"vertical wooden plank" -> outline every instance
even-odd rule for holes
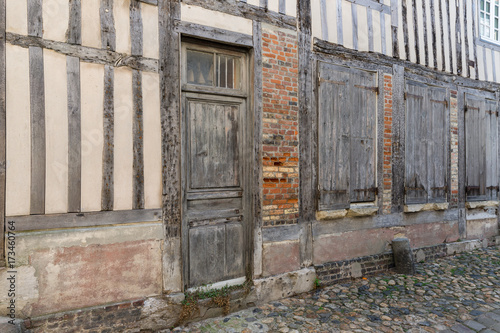
[[[399,37],[398,33],[399,23],[399,19],[398,12],[400,7],[399,4],[398,0],[391,0],[390,5],[391,3],[391,15],[392,43],[393,47],[392,52],[392,56],[396,58],[399,58]],[[405,1],[405,0],[401,1],[404,5]],[[381,18],[383,15],[383,13],[381,13]]]
[[[455,23],[456,29],[455,33],[456,41],[456,49],[457,69],[457,73],[458,75],[462,75],[463,62],[462,46],[461,17],[460,13],[462,13],[461,7],[460,4],[460,0],[456,0]]]
[[[374,50],[374,43],[373,28],[373,24],[372,11],[370,8],[366,7],[367,13],[368,34],[368,48],[370,52],[373,52]],[[383,12],[382,15],[384,15]]]
[[[81,18],[82,20],[81,13],[81,0],[69,0],[69,7],[70,5],[69,14],[68,35],[67,42],[71,44],[81,44],[82,37],[81,36]]]
[[[311,153],[311,146],[314,139],[311,137],[312,129],[311,114],[312,96],[312,85],[311,46],[312,39],[311,36],[311,4],[309,0],[298,0],[298,45],[299,75],[299,136],[301,144],[299,148],[299,172],[300,176],[299,185],[300,190],[299,201],[299,225],[301,232],[299,240],[301,267],[309,267],[312,263],[312,228],[311,224],[315,217],[314,185],[315,177],[313,163],[313,156]]]
[[[430,161],[431,163],[430,168],[432,172],[430,180],[429,199],[433,202],[445,202],[448,191],[447,173],[448,167],[448,124],[446,118],[448,111],[448,106],[446,90],[440,88],[430,87],[430,105],[429,112],[431,113],[430,122],[430,127],[431,133],[430,138],[431,142]]]
[[[81,212],[81,148],[81,107],[80,74],[80,59],[75,57],[68,57],[66,62],[67,74],[67,89],[68,119],[68,212]]]
[[[6,45],[5,41],[6,23],[6,4],[5,0],[0,0],[0,261],[5,261],[4,239],[6,204]]]
[[[450,72],[454,74],[453,58],[452,35],[451,12],[450,14],[451,9],[450,8],[450,1],[445,1],[446,5],[447,19],[448,42],[449,50],[448,48],[449,55],[448,53],[449,60]]]
[[[44,50],[45,93],[46,113],[45,111],[46,131],[46,165],[45,214],[68,213],[68,193],[68,120],[67,85],[66,56],[50,50]]]
[[[286,14],[286,0],[279,0],[279,13],[284,14]]]
[[[262,9],[263,8],[267,9],[268,7],[268,0],[260,0],[259,5]]]
[[[442,65],[441,70],[444,71],[446,70],[446,63],[445,50],[444,43],[445,45],[444,32],[444,22],[442,10],[442,0],[436,0],[438,1],[439,9],[439,17],[440,27],[441,45],[441,49]]]
[[[4,87],[5,91],[5,102],[6,122],[9,126],[6,130],[6,163],[5,167],[7,168],[6,181],[6,215],[10,216],[17,215],[30,215],[30,206],[31,142],[30,129],[31,125],[30,116],[30,97],[29,74],[29,50],[16,46],[6,44],[5,57],[5,63],[9,64],[6,68],[5,74],[6,78]]]
[[[352,25],[353,45],[353,49],[357,50],[359,49],[358,44],[358,24],[357,5],[354,3],[351,4]]]
[[[262,155],[261,148],[263,103],[262,102],[262,72],[263,68],[262,59],[262,27],[261,23],[257,21],[253,21],[253,43],[254,47],[253,52],[253,86],[252,84],[254,118],[252,150],[252,159],[254,162],[253,175],[253,188],[260,189],[263,187],[262,172]],[[252,277],[259,277],[262,273],[262,211],[261,190],[252,192],[253,206],[253,231],[247,233],[253,238],[253,242],[248,243],[253,250],[253,265],[250,266],[253,271]],[[249,257],[248,263],[252,262]]]
[[[469,39],[468,26],[469,22],[467,19],[468,14],[467,5],[468,0],[464,0],[463,16],[464,22],[463,21],[464,26],[464,30],[465,58],[465,63],[466,69],[465,73],[466,77],[470,77],[470,68],[469,63],[470,59],[469,52],[469,42],[468,37]]]
[[[475,79],[479,79],[479,69],[477,51],[477,47],[476,42],[477,38],[476,33],[476,28],[477,16],[476,12],[477,4],[477,0],[473,0],[472,7],[472,26],[473,46],[473,55],[474,59],[475,75]]]
[[[403,25],[404,45],[405,49],[406,59],[408,62],[410,59],[409,40],[408,23],[408,14],[407,1],[411,1],[409,0],[402,0],[402,17]]]
[[[31,206],[30,210],[31,214],[44,214],[45,208],[45,172],[46,168],[45,157],[45,99],[44,82],[43,59],[43,50],[38,47],[29,47],[30,61],[30,94],[31,116]]]
[[[322,39],[326,41],[330,40],[329,39],[328,32],[328,14],[326,4],[326,0],[320,0],[320,4],[321,24],[321,29]]]
[[[113,210],[114,190],[114,68],[106,64],[104,75],[104,91],[103,114],[103,177],[102,185],[101,208],[104,211]],[[113,0],[101,0],[100,14],[101,30],[101,48],[116,51],[116,39],[114,23],[113,4]]]
[[[174,20],[180,18],[180,4],[178,0],[160,0],[158,4],[160,40],[160,90],[161,112],[162,146],[163,190],[163,217],[166,228],[166,235],[167,239],[180,236],[181,215],[180,150],[180,122],[179,113],[180,101],[179,58],[180,42],[178,33],[174,30]]]
[[[144,136],[143,119],[143,102],[142,75],[141,71],[133,70],[132,76],[133,114],[133,178],[133,192],[132,209],[144,209],[144,153],[143,140]],[[137,1],[131,1],[130,6],[130,22],[131,52],[133,56],[143,56],[143,24],[141,12],[141,4]]]
[[[336,8],[337,28],[337,43],[341,45],[343,45],[343,31],[342,12],[342,0],[336,0]]]
[[[67,80],[68,130],[68,212],[81,212],[81,107],[80,74],[80,58],[68,56],[66,60]],[[70,0],[69,4],[70,8],[67,38],[67,43],[80,45],[82,41],[81,22],[82,18],[81,7],[81,0]]]
[[[434,69],[438,70],[437,69],[438,66],[437,61],[437,42],[436,31],[436,27],[435,6],[435,1],[437,0],[430,0],[430,4],[431,22],[431,28],[432,48],[434,64]]]
[[[422,63],[420,61],[420,47],[419,43],[420,43],[418,30],[419,30],[418,18],[418,13],[416,1],[418,0],[412,0],[412,4],[413,24],[415,40],[415,45],[416,63],[418,64]]]
[[[429,66],[429,56],[428,41],[427,12],[426,4],[425,0],[422,0],[422,21],[424,37],[425,62],[425,66]]]
[[[487,58],[488,48],[484,47],[482,48],[483,62],[484,76],[484,80],[488,81],[492,79],[490,79],[491,74],[488,68],[489,68]]]
[[[45,210],[45,115],[43,57],[43,50],[38,47],[29,47],[30,61],[30,94],[31,116],[31,183],[30,210],[31,214],[43,214]],[[36,0],[28,2],[28,35],[42,38],[42,31],[43,27],[42,20],[42,0]]]
[[[404,208],[404,181],[405,159],[405,120],[404,97],[404,67],[395,64],[393,67],[393,183],[392,206],[393,212],[402,212]]]
[[[102,184],[101,207],[102,211],[108,211],[113,210],[114,190],[114,69],[112,66],[106,65],[104,69],[104,90],[103,113],[103,177]]]

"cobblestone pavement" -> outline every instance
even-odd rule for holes
[[[413,276],[397,275],[386,275],[360,279],[347,283],[327,287],[308,293],[237,312],[224,317],[210,319],[176,328],[173,332],[378,332],[482,332],[486,333],[500,332],[500,249],[495,247],[483,249],[439,259],[433,262],[417,264],[417,274]]]

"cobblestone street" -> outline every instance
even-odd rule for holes
[[[351,282],[319,289],[313,292],[259,306],[218,318],[211,319],[176,328],[173,332],[367,332],[500,332],[500,250],[496,247],[491,247],[436,260],[437,261],[417,264],[417,274],[413,276],[390,274],[367,278],[358,279]]]

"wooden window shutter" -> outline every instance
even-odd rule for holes
[[[487,200],[486,191],[486,132],[486,99],[467,94],[465,100],[465,106],[466,150],[466,190],[467,200]]]
[[[376,119],[377,97],[378,92],[376,74],[359,70],[321,63],[319,69],[318,118],[318,159],[319,163],[318,170],[319,210],[349,208],[351,202],[365,202],[374,201],[377,195],[376,180]]]
[[[496,101],[486,100],[486,112],[485,116],[486,120],[486,154],[486,195],[489,200],[497,200],[498,196],[498,130],[498,110]]]
[[[421,83],[407,80],[405,97],[406,101],[406,144],[405,149],[406,153],[405,158],[405,195],[407,204],[415,204],[427,202],[428,178],[427,167],[429,158],[428,153],[429,132],[428,127],[430,120],[429,121],[428,103],[429,103],[427,86]]]
[[[446,197],[448,190],[447,172],[448,166],[448,120],[448,105],[446,89],[435,87],[429,87],[429,105],[431,107],[427,109],[430,114],[429,121],[429,127],[430,132],[428,144],[428,154],[429,158],[428,171],[429,186],[428,191],[429,202],[446,202]]]
[[[350,202],[365,202],[374,201],[377,193],[375,172],[376,168],[376,160],[375,156],[376,148],[376,117],[377,95],[376,77],[375,74],[358,70],[352,70],[349,87],[350,91],[350,98],[349,102],[351,118],[351,136],[350,153],[351,157],[350,188]]]
[[[320,69],[318,103],[318,134],[319,140],[318,145],[319,163],[318,174],[319,196],[319,210],[349,208],[350,142],[350,119],[348,91],[349,73],[347,69],[322,63]]]

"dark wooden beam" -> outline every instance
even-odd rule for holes
[[[163,214],[167,239],[181,237],[181,172],[180,168],[181,150],[180,107],[180,65],[179,61],[180,43],[179,33],[175,29],[175,21],[180,19],[180,0],[159,0],[160,58],[159,70],[160,74],[160,79],[162,150],[163,188]]]
[[[62,42],[53,41],[31,36],[25,36],[13,33],[7,32],[6,39],[9,44],[27,48],[34,46],[51,50],[69,56],[80,58],[81,61],[92,63],[107,65],[115,67],[123,67],[123,66],[142,71],[158,73],[158,61],[154,59],[127,55],[122,53],[78,45],[74,45]]]
[[[134,210],[101,212],[81,213],[56,214],[35,216],[31,215],[25,216],[14,216],[6,217],[6,220],[15,222],[16,230],[18,232],[67,228],[77,228],[101,226],[148,222],[154,222],[161,221],[161,209],[148,209],[146,210]]]
[[[4,235],[5,229],[5,199],[6,191],[5,193],[6,183],[6,38],[5,34],[6,24],[6,0],[0,0],[0,266],[2,266],[5,259],[5,239]]]
[[[184,0],[183,3],[197,6],[212,10],[217,11],[236,16],[243,17],[253,20],[271,24],[283,28],[296,30],[296,19],[297,18],[266,10],[267,6],[262,8],[242,2],[229,1],[211,0]]]
[[[314,111],[311,107],[312,91],[312,80],[311,47],[312,39],[311,4],[309,0],[298,0],[298,49],[299,71],[299,136],[301,144],[299,151],[299,192],[299,223],[301,231],[300,236],[300,260],[302,268],[312,265],[312,235],[311,222],[315,217],[315,193],[314,188],[315,180],[313,162],[312,146],[315,139],[311,136],[312,128],[311,118]]]
[[[404,102],[405,80],[404,67],[398,65],[394,65],[393,70],[393,112],[393,130],[392,153],[392,170],[393,174],[392,187],[392,212],[399,213],[404,211],[404,184],[405,162],[405,109]]]
[[[181,34],[187,36],[191,36],[197,38],[199,38],[240,46],[252,47],[254,42],[251,35],[244,34],[207,26],[197,24],[188,22],[184,22],[176,20],[174,23],[176,31]]]
[[[46,166],[45,159],[46,155],[45,136],[45,103],[44,80],[44,72],[43,51],[41,47],[29,46],[30,98],[31,130],[31,183],[30,210],[31,214],[44,214],[45,210],[45,170]],[[42,37],[43,33],[42,10],[42,0],[33,0],[28,3],[28,35],[34,37]]]

